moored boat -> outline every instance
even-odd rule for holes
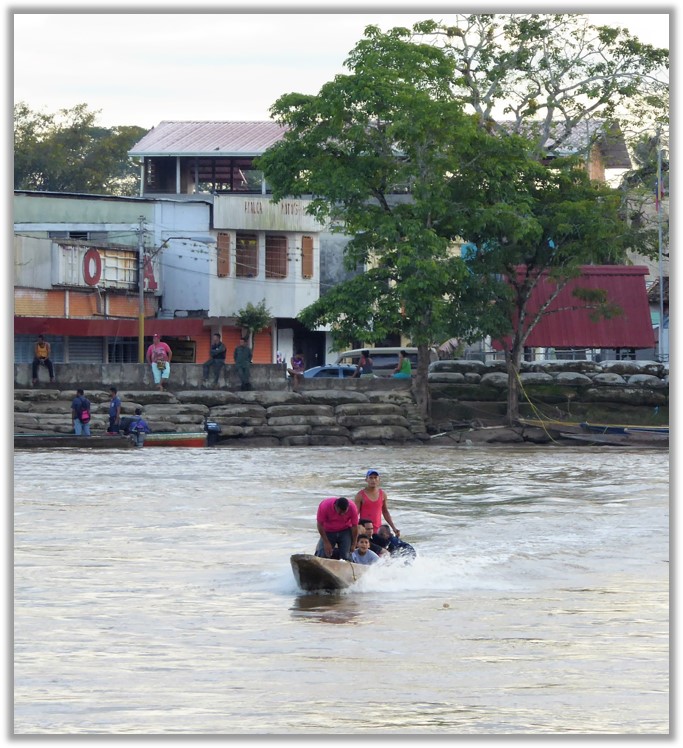
[[[24,434],[14,434],[14,449],[52,449],[56,448],[83,449],[126,449],[133,448],[133,444],[129,439],[119,435],[77,436],[73,434]]]
[[[153,432],[145,434],[144,447],[186,447],[197,448],[207,446],[207,433],[205,432]]]
[[[298,585],[305,591],[332,591],[344,589],[355,583],[370,567],[365,565],[339,560],[323,558],[308,554],[294,554],[290,558],[293,573]]]

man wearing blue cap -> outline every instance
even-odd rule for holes
[[[396,536],[400,538],[400,532],[396,527],[392,519],[388,509],[388,503],[386,491],[380,488],[380,476],[378,470],[374,469],[369,469],[366,474],[366,488],[358,492],[354,498],[354,502],[358,510],[360,518],[372,521],[375,534],[382,523],[382,517],[384,517]]]

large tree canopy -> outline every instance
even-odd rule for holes
[[[552,158],[529,133],[535,128],[490,127],[487,110],[465,113],[472,103],[472,91],[455,93],[462,66],[452,47],[416,40],[406,28],[385,32],[369,27],[346,61],[351,74],[338,76],[314,96],[290,93],[280,98],[271,109],[275,118],[289,128],[284,138],[259,160],[278,200],[288,195],[312,195],[311,212],[351,237],[344,256],[348,265],[368,271],[335,287],[299,316],[309,326],[329,324],[340,340],[380,340],[393,330],[407,335],[420,350],[416,389],[423,410],[428,402],[426,349],[438,336],[471,339],[476,335],[508,336],[511,393],[508,416],[516,417],[518,372],[524,341],[537,320],[529,319],[525,307],[541,274],[551,272],[558,282],[558,290],[577,274],[581,263],[618,261],[633,238],[619,214],[618,193],[591,183],[579,159]],[[474,258],[466,263],[453,248],[463,239],[478,247]],[[604,313],[614,313],[599,295],[576,300]]]
[[[397,331],[405,334],[420,350],[417,375],[418,398],[426,408],[428,347],[437,336],[473,338],[486,311],[478,286],[451,245],[461,232],[460,211],[452,202],[448,180],[464,168],[476,170],[491,148],[498,149],[498,141],[477,126],[475,117],[463,113],[461,103],[453,98],[448,87],[453,73],[451,60],[432,45],[407,43],[398,35],[369,28],[348,62],[353,71],[326,84],[317,96],[285,95],[272,107],[275,118],[290,128],[282,140],[259,159],[277,200],[289,195],[313,195],[310,211],[322,221],[331,221],[333,229],[351,236],[344,255],[348,268],[367,268],[367,272],[333,288],[299,316],[310,327],[329,323],[337,342],[344,345],[355,339],[374,343]]]
[[[143,128],[134,126],[100,127],[96,125],[97,112],[90,111],[84,103],[52,114],[35,112],[22,102],[14,106],[14,189],[25,190],[85,193],[112,195],[134,195],[138,193],[139,171],[128,156],[128,151],[147,131]]]

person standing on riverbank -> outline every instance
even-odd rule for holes
[[[170,348],[166,343],[161,341],[160,334],[156,333],[153,336],[153,343],[147,348],[146,358],[151,367],[154,380],[160,391],[164,391],[164,385],[161,380],[169,381],[170,377],[170,365],[172,358],[172,353]]]
[[[382,523],[382,516],[384,517],[397,537],[400,537],[400,532],[396,527],[390,514],[388,507],[388,501],[386,492],[380,488],[380,476],[377,470],[371,469],[366,472],[366,488],[358,492],[354,498],[354,502],[358,510],[360,516],[372,521],[374,532],[376,533]]]
[[[247,337],[242,337],[239,344],[234,351],[234,359],[241,384],[241,390],[251,390],[252,388],[250,381],[250,371],[252,360],[252,351],[249,346]]]
[[[109,421],[108,429],[108,433],[119,433],[120,429],[121,408],[122,403],[117,394],[117,387],[110,387]]]

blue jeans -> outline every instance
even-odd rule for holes
[[[75,435],[79,436],[82,435],[87,436],[91,436],[90,427],[90,423],[82,423],[77,418],[74,422],[74,429]]]
[[[345,560],[350,560],[352,536],[352,532],[350,528],[343,529],[345,530],[334,532],[325,532],[331,544],[333,549],[338,548],[339,552],[339,558]],[[315,551],[315,556],[326,558],[323,541],[321,537]]]

